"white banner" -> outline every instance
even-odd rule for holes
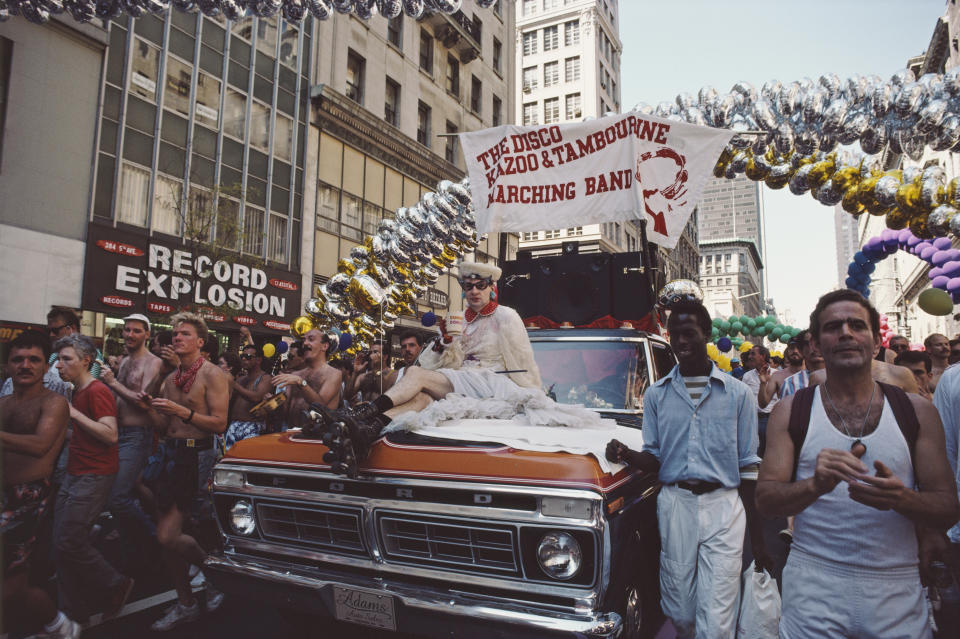
[[[527,127],[508,125],[460,135],[470,179],[479,233],[551,230],[614,221],[647,219],[648,241],[673,249],[724,147],[734,132],[677,122],[635,112],[575,123]]]

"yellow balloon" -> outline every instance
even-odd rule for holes
[[[265,343],[262,348],[263,355],[268,358],[273,357],[276,351],[274,344],[270,343]]]
[[[748,341],[744,341],[741,345],[739,349],[739,352],[743,353],[753,348],[754,344],[753,343]]]
[[[310,331],[317,327],[313,319],[307,316],[300,316],[295,318],[291,324],[291,333],[298,337],[303,337]],[[271,358],[272,354],[266,356]]]

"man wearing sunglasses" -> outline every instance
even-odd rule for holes
[[[250,408],[260,402],[271,389],[271,377],[262,368],[262,354],[255,344],[249,343],[243,347],[240,356],[240,362],[244,374],[231,382],[234,397],[231,406],[229,424],[224,436],[224,447],[227,451],[237,442],[250,437],[258,436],[265,431],[265,422],[251,419]]]
[[[464,262],[459,265],[459,278],[467,308],[464,313],[465,327],[461,336],[454,337],[446,333],[445,323],[440,322],[441,336],[430,348],[425,346],[420,358],[421,366],[409,368],[401,380],[374,401],[360,404],[353,408],[324,414],[331,450],[326,456],[336,472],[355,475],[357,461],[361,461],[386,424],[404,414],[403,426],[409,428],[428,424],[437,419],[435,415],[414,415],[436,400],[441,400],[454,393],[444,411],[447,419],[463,410],[479,409],[476,400],[493,398],[510,401],[520,414],[527,403],[536,403],[538,418],[565,425],[592,425],[600,423],[597,413],[572,406],[559,407],[544,395],[539,371],[522,320],[515,310],[497,304],[494,283],[501,276],[501,268],[491,264]]]

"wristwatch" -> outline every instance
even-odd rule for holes
[[[302,379],[300,383],[300,386],[304,388],[308,386],[308,383],[306,379]]]

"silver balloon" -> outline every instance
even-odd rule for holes
[[[896,205],[896,194],[901,182],[896,177],[890,176],[884,176],[877,180],[874,190],[874,196],[882,208],[889,208]]]
[[[354,12],[357,17],[364,20],[369,20],[372,16],[375,3],[375,0],[354,0]]]
[[[817,199],[821,204],[828,206],[834,206],[840,203],[843,197],[843,191],[835,186],[832,180],[827,180],[824,184],[820,186],[816,193]]]
[[[801,195],[809,191],[809,186],[807,178],[813,166],[812,164],[806,164],[798,169],[791,178],[789,184],[790,191],[795,195]]]
[[[306,0],[306,4],[307,8],[313,17],[320,20],[326,20],[332,15],[332,7],[329,0]]]
[[[205,15],[213,18],[218,17],[221,13],[220,0],[197,0],[197,5],[201,12]]]
[[[316,298],[311,298],[305,303],[304,308],[306,314],[310,316],[315,318],[315,317],[323,314],[323,308],[318,299]]]
[[[686,279],[678,279],[667,283],[659,292],[657,298],[657,304],[663,309],[668,309],[673,305],[681,301],[688,299],[702,302],[704,298],[702,290],[696,282]]]
[[[949,205],[941,205],[932,210],[927,219],[927,228],[936,236],[945,236],[950,230],[950,223],[957,214],[957,209]]]
[[[353,0],[331,0],[331,4],[336,11],[343,14],[350,14],[353,10]]]
[[[281,11],[283,16],[286,21],[294,23],[298,23],[302,21],[306,15],[308,10],[304,0],[284,0]]]
[[[362,267],[368,263],[370,256],[368,250],[362,246],[355,246],[350,250],[349,255],[350,259],[357,263],[357,265]]]
[[[387,19],[393,19],[399,16],[402,12],[403,8],[401,0],[376,0],[376,4],[378,12]]]
[[[343,273],[337,273],[332,276],[325,285],[327,290],[334,295],[341,296],[345,294],[351,277]]]
[[[233,21],[241,20],[246,14],[246,8],[242,0],[221,0],[221,9],[225,17]]]
[[[345,321],[351,319],[351,313],[342,303],[338,302],[328,301],[324,306],[324,312],[328,315],[339,321]]]

